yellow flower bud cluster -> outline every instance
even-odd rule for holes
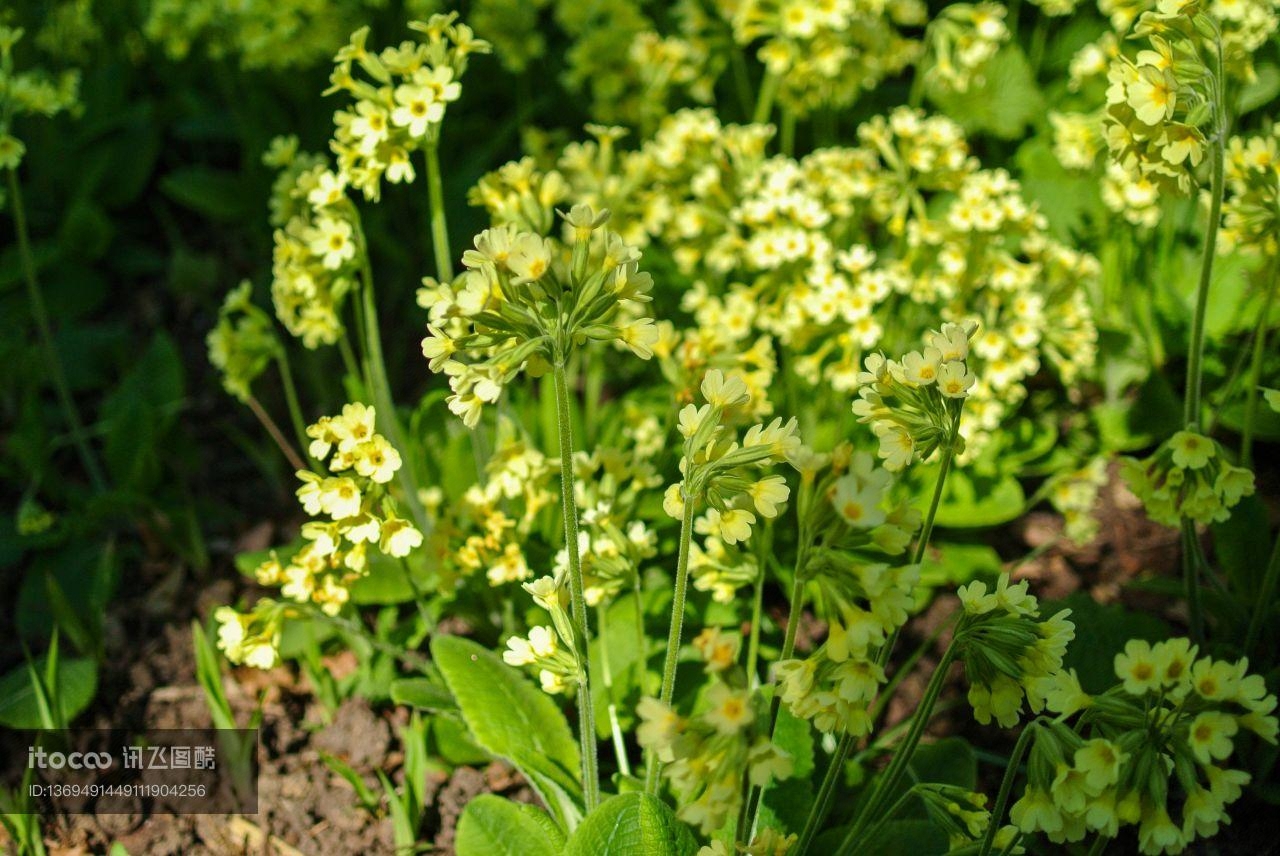
[[[657,699],[644,696],[637,706],[637,739],[642,747],[655,753],[663,763],[662,773],[678,796],[677,817],[708,835],[719,829],[739,808],[744,771],[751,784],[760,788],[771,781],[786,779],[792,774],[794,764],[791,756],[772,742],[767,731],[769,726],[768,703],[762,696],[741,686],[743,672],[725,668],[722,660],[737,648],[726,641],[719,631],[714,636],[702,635],[695,644],[713,680],[692,716],[684,717]]]
[[[1105,134],[1113,159],[1135,179],[1146,178],[1166,193],[1190,194],[1194,182],[1193,170],[1202,162],[1208,148],[1207,136],[1212,136],[1219,121],[1216,91],[1221,85],[1216,54],[1220,47],[1213,39],[1218,25],[1195,7],[1165,0],[1158,11],[1144,11],[1130,37],[1144,40],[1145,48],[1133,59],[1118,53],[1108,68],[1108,88],[1106,94]]]
[[[1011,584],[1008,574],[1001,574],[994,589],[990,590],[985,582],[974,581],[957,590],[964,611],[953,644],[957,645],[970,687],[968,697],[978,723],[989,724],[994,718],[1003,728],[1015,727],[1019,721],[1024,699],[1034,713],[1045,707],[1047,687],[1057,685],[1045,682],[1060,672],[1068,644],[1075,636],[1074,626],[1068,619],[1071,610],[1064,610],[1042,619],[1037,599],[1029,593],[1026,580]]]
[[[376,3],[368,0],[154,0],[146,5],[147,17],[141,28],[145,38],[158,45],[171,60],[184,60],[195,50],[214,61],[237,58],[242,68],[283,70],[311,67],[327,58],[360,18],[365,17]]]
[[[380,199],[382,178],[392,183],[412,182],[416,175],[410,156],[420,148],[436,144],[448,104],[461,97],[461,80],[471,55],[489,53],[490,44],[475,37],[470,27],[457,21],[456,12],[410,23],[410,28],[424,35],[425,41],[406,41],[378,52],[367,48],[368,26],[355,30],[348,44],[337,52],[328,94],[345,91],[355,100],[353,110],[339,110],[334,114],[335,134],[332,146],[342,178],[369,200]],[[358,68],[367,79],[354,74]]]
[[[252,283],[245,281],[228,293],[220,310],[217,325],[207,334],[206,341],[210,363],[220,372],[224,389],[243,403],[251,396],[251,384],[281,352],[281,345],[268,314],[252,303]]]
[[[810,720],[818,730],[828,734],[843,731],[858,737],[870,733],[872,726],[870,707],[886,677],[874,654],[906,620],[912,601],[912,590],[919,580],[919,566],[910,565],[893,568],[884,564],[845,564],[842,574],[829,573],[821,576],[825,613],[828,620],[828,639],[809,658],[779,661],[776,671],[781,699],[797,717]]]
[[[1092,541],[1099,531],[1100,523],[1094,512],[1099,490],[1107,481],[1107,457],[1097,457],[1090,460],[1084,467],[1052,477],[1048,490],[1048,498],[1052,506],[1064,517],[1064,531],[1067,537],[1077,544],[1084,545]]]
[[[1226,194],[1223,205],[1223,221],[1219,236],[1225,252],[1233,248],[1274,259],[1280,252],[1280,128],[1273,127],[1270,133],[1247,138],[1235,137],[1228,142],[1225,163]]]
[[[927,60],[924,73],[929,84],[943,91],[963,93],[983,85],[987,66],[1003,44],[1009,40],[1010,34],[1004,20],[1008,10],[998,3],[984,2],[975,4],[962,3],[946,4],[930,22],[926,39]]]
[[[421,344],[431,369],[448,375],[453,393],[447,399],[449,407],[469,428],[478,424],[484,405],[496,402],[507,382],[526,369],[536,377],[554,365],[563,365],[572,351],[590,341],[611,342],[649,360],[658,333],[651,318],[641,315],[643,304],[650,300],[651,276],[639,270],[640,252],[604,227],[610,212],[595,212],[587,205],[576,205],[564,217],[567,242],[504,225],[483,231],[462,258],[466,270],[450,284],[426,278],[417,302],[429,311],[428,337]]]
[[[921,44],[903,31],[924,25],[928,14],[925,5],[917,0],[896,0],[887,3],[852,0],[818,3],[807,0],[716,0],[717,11],[733,28],[734,39],[740,47],[756,46],[756,55],[769,73],[778,79],[778,101],[801,117],[819,108],[847,108],[865,91],[896,75],[920,57]]]
[[[80,73],[76,70],[65,71],[55,76],[40,67],[18,72],[15,67],[14,50],[25,34],[22,28],[0,24],[0,169],[16,170],[20,165],[26,150],[25,144],[14,134],[12,123],[15,118],[27,115],[51,117],[63,112],[76,112],[80,109],[79,98]]]
[[[214,612],[213,617],[218,626],[217,635],[217,645],[231,663],[269,670],[279,663],[279,647],[285,608],[270,599],[265,598],[258,601],[249,613],[240,613],[228,606],[220,606]]]
[[[634,589],[643,562],[657,555],[657,534],[640,518],[639,503],[650,490],[661,486],[663,479],[652,464],[652,455],[632,445],[628,448],[614,448],[600,444],[591,453],[579,452],[575,454],[574,471],[578,507],[582,509],[579,536],[579,551],[584,579],[584,598],[588,606],[604,606],[621,591]],[[555,556],[556,575],[568,574],[568,553],[562,548]]]
[[[670,516],[678,519],[705,504],[705,509],[695,522],[695,532],[731,546],[748,540],[759,518],[774,519],[791,494],[784,477],[767,472],[775,464],[786,460],[801,447],[795,418],[784,424],[780,418],[751,426],[740,438],[732,425],[738,413],[751,408],[751,394],[742,378],[714,369],[707,372],[700,386],[704,405],[688,404],[680,411],[678,429],[685,442],[681,465],[682,480],[668,487],[663,507]]]
[[[1200,656],[1188,639],[1176,638],[1154,644],[1132,639],[1114,660],[1118,684],[1100,695],[1089,697],[1070,676],[1055,675],[1057,686],[1047,690],[1048,707],[1062,715],[1051,723],[1035,722],[1026,791],[1011,810],[1011,820],[1025,833],[1043,832],[1055,843],[1082,841],[1089,833],[1115,838],[1122,825],[1136,825],[1140,852],[1147,854],[1180,853],[1199,838],[1213,837],[1229,819],[1225,808],[1239,797],[1250,775],[1224,766],[1245,730],[1274,745],[1277,733],[1276,698],[1268,694],[1262,676],[1248,674],[1248,661],[1228,662]],[[1062,720],[1078,713],[1080,718],[1074,730]]]
[[[900,362],[886,359],[882,354],[874,353],[865,358],[865,371],[858,375],[859,391],[852,408],[859,421],[870,426],[879,440],[879,455],[888,471],[899,471],[916,461],[926,458],[942,445],[949,444],[956,453],[964,450],[958,427],[962,403],[978,379],[968,370],[969,342],[976,328],[947,323],[928,337],[929,344],[924,350],[907,353]]]
[[[329,615],[336,615],[350,598],[349,586],[368,573],[370,546],[394,560],[406,558],[423,543],[423,533],[395,513],[395,503],[385,488],[401,465],[400,455],[375,429],[375,408],[352,402],[338,415],[323,418],[307,428],[310,457],[327,464],[325,474],[302,470],[297,473],[302,483],[296,494],[304,510],[314,519],[302,525],[303,546],[286,561],[273,552],[254,572],[259,585],[279,587],[284,597],[298,603],[312,603]]]
[[[308,348],[334,344],[345,333],[340,311],[347,295],[357,287],[357,277],[366,252],[358,212],[346,194],[347,178],[328,169],[324,157],[298,152],[296,137],[275,138],[262,160],[270,166],[280,169],[270,203],[274,245],[271,289],[276,315],[286,330]]]
[[[1216,440],[1189,430],[1183,430],[1170,437],[1147,459],[1122,458],[1122,472],[1131,489],[1143,503],[1149,516],[1158,522],[1176,526],[1183,516],[1202,523],[1226,520],[1232,508],[1244,497],[1255,492],[1253,471],[1230,463],[1225,449]]]
[[[504,417],[498,420],[492,452],[484,466],[484,478],[463,492],[461,501],[440,509],[441,516],[435,525],[440,539],[431,546],[437,548],[442,590],[450,591],[460,583],[460,579],[483,573],[492,587],[528,580],[532,575],[525,553],[525,545],[536,530],[541,512],[555,504],[557,498],[552,482],[556,472],[555,462],[533,445],[512,420]]]

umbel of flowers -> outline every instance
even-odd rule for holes
[[[297,498],[311,519],[301,527],[304,544],[292,557],[283,558],[274,551],[254,572],[260,585],[280,587],[281,596],[296,604],[311,604],[330,616],[337,615],[350,598],[349,586],[368,573],[370,549],[394,559],[403,559],[423,543],[423,533],[397,513],[397,505],[386,487],[402,464],[400,454],[375,428],[375,408],[351,402],[337,415],[323,417],[305,430],[311,441],[309,455],[321,464],[321,471],[300,470]],[[264,668],[274,665],[282,611],[276,603],[264,598],[248,616],[225,607],[218,611],[219,643],[231,661]]]
[[[991,592],[983,581],[976,581],[960,588],[958,594],[964,611],[953,644],[957,646],[959,659],[964,663],[969,686],[968,697],[978,723],[989,724],[994,718],[1002,727],[1011,728],[1018,724],[1024,699],[1035,713],[1043,709],[1042,682],[1060,672],[1068,644],[1074,637],[1074,626],[1068,619],[1071,610],[1064,610],[1041,619],[1037,599],[1028,593],[1028,583],[1024,580],[1012,585],[1007,574],[1002,574]]]
[[[1052,842],[1079,841],[1091,833],[1107,838],[1116,836],[1121,826],[1136,825],[1140,850],[1145,854],[1179,853],[1197,839],[1212,837],[1230,820],[1225,811],[1251,779],[1249,774],[1226,765],[1246,731],[1274,745],[1277,736],[1276,699],[1267,693],[1263,676],[1248,673],[1248,661],[1227,662],[1200,655],[1188,639],[1173,639],[1155,644],[1132,639],[1114,663],[1118,684],[1096,697],[1083,692],[1072,673],[1059,673],[1043,681],[1040,692],[1057,719],[1032,723],[1027,732],[1031,744],[1026,790],[1011,809],[1011,820],[1025,833],[1044,833]],[[1074,716],[1074,728],[1065,722]]]
[[[740,802],[743,773],[755,787],[792,775],[793,758],[770,740],[766,700],[745,686],[742,670],[733,668],[737,661],[740,636],[708,627],[693,642],[712,681],[695,711],[689,716],[678,715],[669,704],[650,697],[642,699],[636,711],[641,721],[636,733],[641,746],[653,753],[665,764],[663,772],[678,797],[678,817],[709,835],[721,828]]]
[[[806,659],[783,659],[775,666],[781,699],[794,715],[810,720],[825,734],[840,731],[860,738],[872,729],[871,704],[886,676],[877,658],[881,649],[905,622],[913,602],[913,590],[920,577],[917,563],[894,567],[878,559],[902,554],[921,523],[921,513],[905,502],[890,507],[888,496],[894,477],[876,465],[870,452],[850,453],[846,446],[831,454],[831,467],[817,486],[818,500],[806,512],[812,518],[805,530],[819,536],[799,574],[818,589],[818,613],[828,621],[828,636],[823,645]]]
[[[490,52],[489,43],[476,38],[470,27],[457,21],[455,14],[431,16],[427,21],[410,22],[409,27],[425,36],[425,41],[406,41],[376,53],[366,46],[370,28],[362,27],[352,34],[349,44],[337,53],[328,94],[345,90],[354,100],[354,109],[335,112],[335,137],[332,145],[342,177],[371,201],[380,198],[382,178],[393,183],[412,182],[416,175],[410,154],[437,142],[447,106],[461,96],[461,80],[472,54]],[[359,69],[368,79],[356,76]]]
[[[1145,460],[1123,459],[1123,472],[1130,486],[1141,500],[1152,520],[1175,526],[1182,517],[1202,523],[1226,520],[1232,508],[1244,497],[1254,492],[1254,476],[1251,470],[1230,463],[1225,449],[1214,439],[1191,430],[1183,430],[1172,436]]]
[[[418,301],[430,313],[429,335],[421,344],[432,370],[447,374],[453,392],[447,405],[469,428],[478,424],[484,405],[496,402],[504,386],[523,370],[535,377],[564,362],[571,350],[591,340],[623,344],[643,359],[649,359],[658,332],[651,319],[640,314],[653,280],[638,268],[640,253],[604,226],[610,214],[577,204],[564,218],[569,236],[568,243],[507,225],[483,231],[462,258],[466,270],[449,284],[426,278]]]
[[[879,440],[879,454],[889,471],[901,470],[914,461],[927,458],[945,442],[959,443],[956,453],[963,452],[963,443],[957,433],[963,403],[977,379],[968,369],[969,341],[976,328],[949,323],[928,336],[929,345],[922,351],[912,351],[896,362],[877,353],[866,357],[864,371],[858,375],[859,397],[853,404],[853,411],[862,423],[869,424]]]

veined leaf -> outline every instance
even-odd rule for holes
[[[455,846],[458,856],[556,856],[563,850],[564,836],[547,815],[535,806],[518,804],[492,794],[484,794],[468,803],[459,821]]]
[[[581,818],[582,790],[579,777],[580,757],[577,743],[564,717],[553,701],[488,649],[468,639],[444,635],[431,642],[432,655],[477,743],[492,754],[505,758],[523,773],[565,830],[573,829]]]
[[[589,815],[569,840],[564,852],[565,856],[691,856],[697,851],[697,845],[688,827],[681,823],[666,804],[651,795],[633,792],[610,798]]]

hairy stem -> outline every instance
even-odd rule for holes
[[[432,142],[425,145],[425,153],[430,211],[430,224],[432,236],[432,244],[438,278],[442,282],[451,282],[454,277],[452,257],[450,250],[446,213],[443,198],[443,187],[438,152],[438,143]]]
[[[862,836],[871,821],[879,816],[879,812],[889,795],[893,793],[905,772],[931,717],[933,709],[945,683],[950,666],[956,655],[956,643],[953,639],[934,672],[922,699],[913,716],[908,733],[898,748],[886,770],[879,776],[874,790],[838,849],[837,854],[851,854],[866,840]]]
[[[979,856],[989,856],[994,845],[995,838],[1003,818],[1022,759],[1027,749],[1034,731],[1038,727],[1034,720],[1024,727],[1015,745],[999,789],[995,805],[990,816],[990,821],[979,851]]]
[[[1274,260],[1269,267],[1269,280],[1262,310],[1254,334],[1246,396],[1241,446],[1241,462],[1244,467],[1252,467],[1252,449],[1257,412],[1262,365],[1272,306],[1280,279],[1280,272],[1276,271],[1280,263]]]
[[[574,489],[572,421],[565,366],[562,356],[555,361],[554,371],[561,474],[561,496],[565,546],[569,569],[571,613],[576,638],[575,645],[579,685],[577,697],[583,785],[587,812],[591,811],[599,803],[599,782],[596,733],[588,656],[588,634],[589,630],[579,549],[578,514]]]
[[[660,702],[670,706],[674,693],[676,670],[683,626],[689,571],[689,560],[695,503],[693,496],[683,495],[684,506],[681,527],[675,585],[660,695]],[[658,790],[658,779],[659,763],[656,752],[650,752],[647,760],[645,788],[647,793],[656,795]]]

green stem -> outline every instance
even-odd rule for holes
[[[761,124],[767,122],[772,112],[774,102],[780,83],[780,77],[772,72],[767,71],[762,81],[752,119],[753,124]]]
[[[587,811],[594,809],[599,801],[599,780],[596,735],[588,656],[588,634],[589,630],[579,549],[578,514],[574,489],[572,421],[564,359],[561,355],[556,359],[553,372],[556,397],[561,475],[561,496],[565,546],[569,569],[571,614],[574,625],[579,686],[577,697],[583,785]]]
[[[427,169],[427,178],[430,209],[430,222],[437,275],[441,282],[452,282],[454,275],[452,257],[450,251],[446,213],[443,198],[443,187],[438,152],[438,143],[432,142],[424,146]]]
[[[684,618],[689,570],[689,558],[695,506],[694,496],[685,495],[680,535],[675,585],[660,695],[660,702],[670,706],[674,693],[675,679]],[[648,794],[657,795],[659,762],[655,752],[650,752],[647,760],[645,790]],[[682,494],[688,482],[690,472],[682,486]]]
[[[365,327],[366,368],[376,405],[381,417],[380,425],[392,445],[402,456],[403,462],[398,471],[398,477],[408,506],[419,530],[425,534],[430,530],[430,522],[419,497],[414,464],[417,455],[406,444],[388,382],[381,342],[381,337],[374,294],[373,280],[363,234],[361,230],[362,271],[364,282],[361,295],[363,323]]]
[[[345,371],[355,382],[363,382],[363,376],[351,347],[348,335],[345,333],[338,339],[339,350]]]
[[[303,416],[290,363],[285,349],[282,345],[276,356],[276,360],[280,373],[288,409],[297,440],[301,449],[313,466],[318,463],[309,454],[309,445],[306,433],[306,423]]]
[[[923,562],[932,533],[937,512],[940,504],[948,474],[953,463],[955,452],[954,447],[957,440],[961,410],[957,409],[953,417],[951,429],[951,436],[941,450],[942,458],[939,471],[931,501],[913,554],[912,563],[917,565]],[[876,661],[884,669],[888,664],[900,633],[900,628],[895,628],[881,650]]]
[[[1022,731],[1012,753],[998,792],[997,798],[978,856],[989,856],[1006,809],[1013,785],[1034,730],[1038,727],[1035,721],[1031,721]]]
[[[1270,614],[1272,609],[1278,580],[1280,580],[1280,535],[1277,535],[1273,550],[1254,604],[1253,611],[1248,629],[1244,651],[1247,656],[1253,652],[1261,633],[1263,625]]]
[[[597,609],[597,618],[600,647],[602,676],[607,702],[607,710],[614,749],[620,773],[624,776],[631,777],[631,768],[613,694],[613,684],[607,625],[607,606],[602,604]]]
[[[913,718],[907,735],[897,750],[888,768],[878,777],[875,789],[837,850],[837,854],[846,854],[854,852],[871,819],[876,816],[888,795],[895,789],[905,772],[931,717],[933,709],[944,686],[950,666],[956,655],[956,642],[953,638],[932,676]]]
[[[816,835],[819,827],[826,819],[835,787],[850,753],[856,741],[852,734],[846,731],[842,736],[818,791],[795,849],[796,856],[804,856],[813,839]]]
[[[1273,261],[1270,267],[1270,279],[1256,330],[1255,329],[1249,372],[1250,381],[1247,387],[1241,450],[1241,462],[1244,467],[1251,467],[1254,430],[1257,413],[1262,364],[1272,306],[1280,277],[1277,273],[1277,262]]]
[[[1220,115],[1216,123],[1217,129],[1211,145],[1212,168],[1210,210],[1204,243],[1202,261],[1189,348],[1189,359],[1184,411],[1184,421],[1188,430],[1197,431],[1201,414],[1202,374],[1206,315],[1224,194],[1224,149],[1227,126],[1220,113],[1225,109],[1222,99],[1220,68],[1219,76],[1213,87],[1218,97],[1216,109]]]
[[[1190,634],[1193,640],[1199,644],[1204,640],[1204,623],[1200,584],[1200,570],[1198,537],[1195,521],[1184,517],[1182,521],[1182,559],[1184,583],[1184,591],[1188,606],[1188,619]]]
[[[104,493],[107,488],[107,481],[102,467],[88,442],[83,421],[72,396],[63,365],[54,344],[48,313],[39,284],[31,246],[22,194],[15,169],[11,167],[8,171],[8,185],[23,275],[31,311],[35,321],[46,362],[64,418],[68,425],[80,459],[96,493]]]
[[[295,471],[304,470],[308,468],[307,464],[293,447],[276,422],[251,393],[244,401],[271,437],[286,459]]]
[[[750,632],[748,641],[747,662],[747,677],[749,687],[754,688],[758,683],[758,674],[759,646],[763,601],[763,590],[765,574],[765,558],[761,555],[758,559],[758,573],[755,581]]]
[[[790,157],[795,153],[795,139],[797,119],[795,112],[785,106],[781,112],[780,149],[783,155]]]
[[[802,523],[798,550],[794,570],[793,582],[789,602],[789,611],[782,649],[779,656],[779,662],[791,659],[794,654],[799,625],[803,610],[804,589],[807,579],[805,572],[808,561],[809,535]],[[740,809],[738,829],[739,840],[755,826],[765,787],[746,787],[748,771],[744,771],[744,792],[747,796]],[[770,705],[770,717],[767,732],[774,739],[781,707],[781,697],[775,690]]]

